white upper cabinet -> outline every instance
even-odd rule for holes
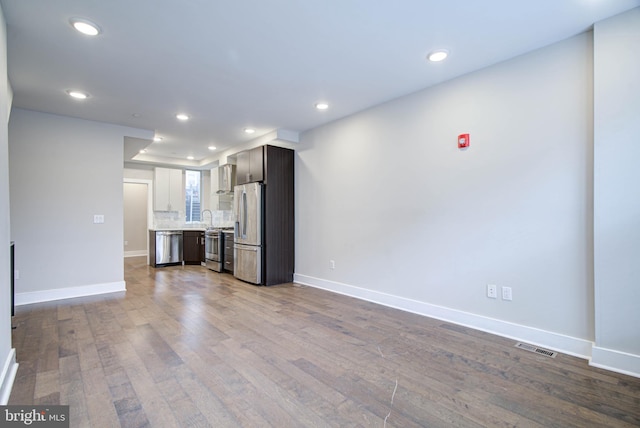
[[[217,193],[219,186],[219,181],[218,168],[214,168],[210,170],[210,191],[209,208],[214,211],[219,209],[219,196]]]
[[[177,169],[159,168],[155,168],[154,205],[154,211],[183,211],[185,208],[184,196],[183,195],[184,190],[182,170]]]

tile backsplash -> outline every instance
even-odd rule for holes
[[[205,210],[201,218],[200,222],[185,223],[184,213],[179,211],[154,211],[154,229],[169,228],[204,228],[212,226],[215,227],[233,227],[233,210],[215,210],[211,211],[211,217],[209,217],[209,211]]]
[[[214,210],[212,218],[212,225],[218,227],[233,227],[234,225],[233,214],[233,210]],[[205,218],[206,220],[206,213]]]

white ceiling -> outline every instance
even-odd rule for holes
[[[526,1],[502,0],[406,0],[384,1],[360,0],[230,0],[0,0],[7,24],[9,77],[14,93],[13,106],[23,108],[151,130],[165,140],[148,145],[149,156],[182,162],[191,154],[203,166],[214,154],[206,148],[214,144],[220,152],[279,129],[302,132],[367,108],[584,32],[595,22],[640,5],[640,0],[548,0]],[[68,21],[73,17],[87,18],[101,26],[102,34],[92,38],[75,32]],[[424,59],[430,51],[441,48],[450,50],[450,57],[443,63],[430,63]],[[91,94],[86,101],[72,100],[64,91],[77,88]],[[185,124],[174,119],[177,112],[188,113],[193,118]],[[327,101],[331,107],[322,113],[313,107],[317,101]],[[242,131],[247,126],[257,130],[251,137]]]

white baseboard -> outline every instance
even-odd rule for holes
[[[591,357],[592,342],[587,340],[572,337],[539,329],[490,318],[453,309],[349,285],[298,274],[294,274],[294,282],[346,295],[390,307],[449,322],[494,334],[515,340],[524,342],[581,358],[587,359]]]
[[[12,348],[9,353],[6,360],[1,373],[0,374],[0,405],[7,405],[9,400],[18,367],[18,363],[16,361],[16,354],[15,349]]]
[[[90,285],[46,290],[31,292],[16,293],[15,298],[15,305],[18,306],[36,303],[88,296],[126,291],[126,285],[125,281],[118,281],[116,282]]]
[[[148,256],[148,251],[146,250],[136,250],[134,251],[126,251],[124,252],[124,256],[125,258],[130,257]]]
[[[631,354],[614,350],[594,346],[590,363],[593,366],[640,378],[640,355]]]

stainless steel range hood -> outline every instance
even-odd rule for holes
[[[236,183],[236,165],[230,164],[225,164],[218,167],[218,187],[217,194],[232,194]]]

